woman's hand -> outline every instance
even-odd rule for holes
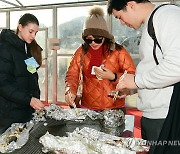
[[[43,103],[38,99],[34,97],[32,97],[31,100],[30,105],[33,109],[38,110],[43,110],[45,106],[44,103]]]
[[[70,106],[74,106],[74,101],[76,97],[76,95],[72,94],[70,91],[66,93],[68,94],[65,95],[65,99],[66,103],[70,105]]]
[[[94,68],[95,76],[96,74],[97,78],[104,79],[113,80],[115,77],[114,73],[110,70],[104,67],[104,66],[100,67],[102,68],[102,70],[97,68]]]

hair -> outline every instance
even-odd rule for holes
[[[30,51],[32,55],[40,66],[42,65],[42,50],[43,50],[36,41],[37,40],[33,40],[30,44]]]
[[[33,40],[30,44],[30,50],[32,55],[40,66],[42,65],[42,53],[41,53],[43,49],[40,47],[36,41],[37,40]],[[39,26],[39,22],[37,18],[32,14],[28,13],[27,13],[22,16],[21,17],[18,22],[19,25],[20,23],[23,27],[29,24],[29,23],[33,23]],[[18,34],[19,30],[17,26],[16,34]]]
[[[39,22],[37,18],[32,14],[28,13],[27,13],[22,16],[21,17],[18,22],[19,25],[20,23],[23,27],[29,24],[29,23],[33,23],[39,26]],[[18,34],[19,30],[17,26],[16,34]]]
[[[130,1],[133,1],[137,3],[146,3],[151,1],[147,0],[108,0],[108,5],[107,3],[108,8],[107,6],[107,11],[109,15],[112,14],[113,9],[117,10],[115,11],[126,10],[127,3]]]

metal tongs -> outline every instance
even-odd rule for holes
[[[119,79],[118,83],[120,83],[124,78],[127,73],[127,70],[125,70],[123,74]],[[115,101],[116,100],[118,96],[119,90],[117,90],[114,95],[113,101],[114,100]]]

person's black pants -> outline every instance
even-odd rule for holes
[[[151,147],[150,148],[149,154],[153,154],[155,146],[155,144],[156,144],[160,134],[163,124],[165,119],[151,119],[143,117],[141,119],[141,134],[143,139],[147,140]]]

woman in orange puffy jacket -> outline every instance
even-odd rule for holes
[[[109,94],[112,90],[115,90],[118,83],[119,79],[125,71],[125,70],[129,73],[135,74],[135,66],[132,59],[129,54],[124,47],[114,42],[114,37],[109,33],[106,22],[103,16],[104,15],[103,10],[99,7],[95,7],[91,9],[90,14],[87,18],[85,23],[83,29],[82,37],[84,41],[83,45],[78,48],[73,57],[69,67],[67,71],[65,80],[66,88],[65,98],[66,102],[72,106],[77,94],[80,78],[82,79],[82,92],[81,107],[90,109],[100,111],[107,109],[117,109],[124,108],[125,104],[125,99],[123,98],[114,100]]]

